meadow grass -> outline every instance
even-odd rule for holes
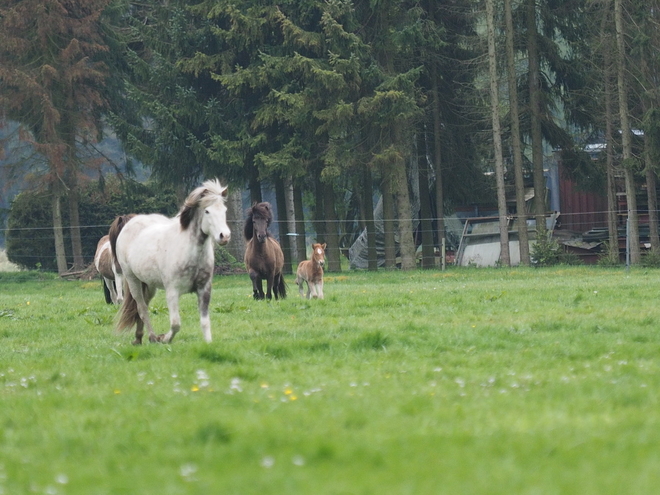
[[[431,271],[326,274],[325,301],[299,299],[292,277],[288,277],[290,298],[276,302],[252,301],[248,275],[216,277],[212,299],[213,344],[203,343],[193,294],[181,298],[182,328],[172,345],[131,346],[132,335],[113,332],[116,308],[105,304],[99,280],[77,283],[30,271],[0,275],[0,494],[93,494],[587,494],[656,493],[660,478],[660,336],[658,332],[660,271],[570,267],[536,269],[459,269]],[[158,333],[167,330],[168,314],[162,291],[152,303],[152,318]]]

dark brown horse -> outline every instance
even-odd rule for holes
[[[274,293],[275,299],[286,298],[286,285],[283,277],[284,255],[278,242],[270,234],[268,229],[272,220],[272,212],[271,205],[267,202],[261,202],[248,209],[244,229],[244,236],[247,242],[244,259],[246,268],[252,281],[254,300],[266,299],[271,300]],[[262,282],[265,278],[267,285],[267,291],[264,295]]]

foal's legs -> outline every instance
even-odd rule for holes
[[[308,288],[309,286],[308,293],[308,299],[315,298],[319,297],[318,296],[317,291],[317,286],[315,282],[309,281],[308,282]]]

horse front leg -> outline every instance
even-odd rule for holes
[[[317,287],[316,283],[310,280],[308,283],[308,288],[309,286],[308,293],[308,299],[315,298],[317,298],[318,294],[317,293]]]
[[[165,334],[158,335],[155,341],[159,342],[170,343],[176,334],[180,329],[181,324],[179,308],[179,292],[175,289],[166,289],[166,299],[168,308],[170,323],[170,330]],[[150,341],[154,342],[150,337]]]
[[[211,325],[209,314],[209,308],[211,296],[212,285],[210,281],[205,287],[197,292],[198,298],[198,305],[200,317],[200,324],[204,340],[208,343],[212,342]]]
[[[264,295],[261,276],[253,270],[250,270],[249,274],[253,285],[253,298],[256,300],[260,300],[264,299]]]

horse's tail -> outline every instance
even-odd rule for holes
[[[137,304],[126,282],[124,282],[124,300],[117,315],[116,324],[116,328],[117,332],[129,330],[140,320],[138,312]]]
[[[123,215],[117,216],[110,226],[108,234],[110,242],[113,262],[121,274],[121,269],[117,260],[116,249],[116,245],[117,239],[121,231],[128,221],[136,215],[134,214]]]
[[[278,274],[278,279],[275,285],[275,295],[282,299],[286,298],[287,294],[287,285],[285,281],[284,277],[282,273]]]

